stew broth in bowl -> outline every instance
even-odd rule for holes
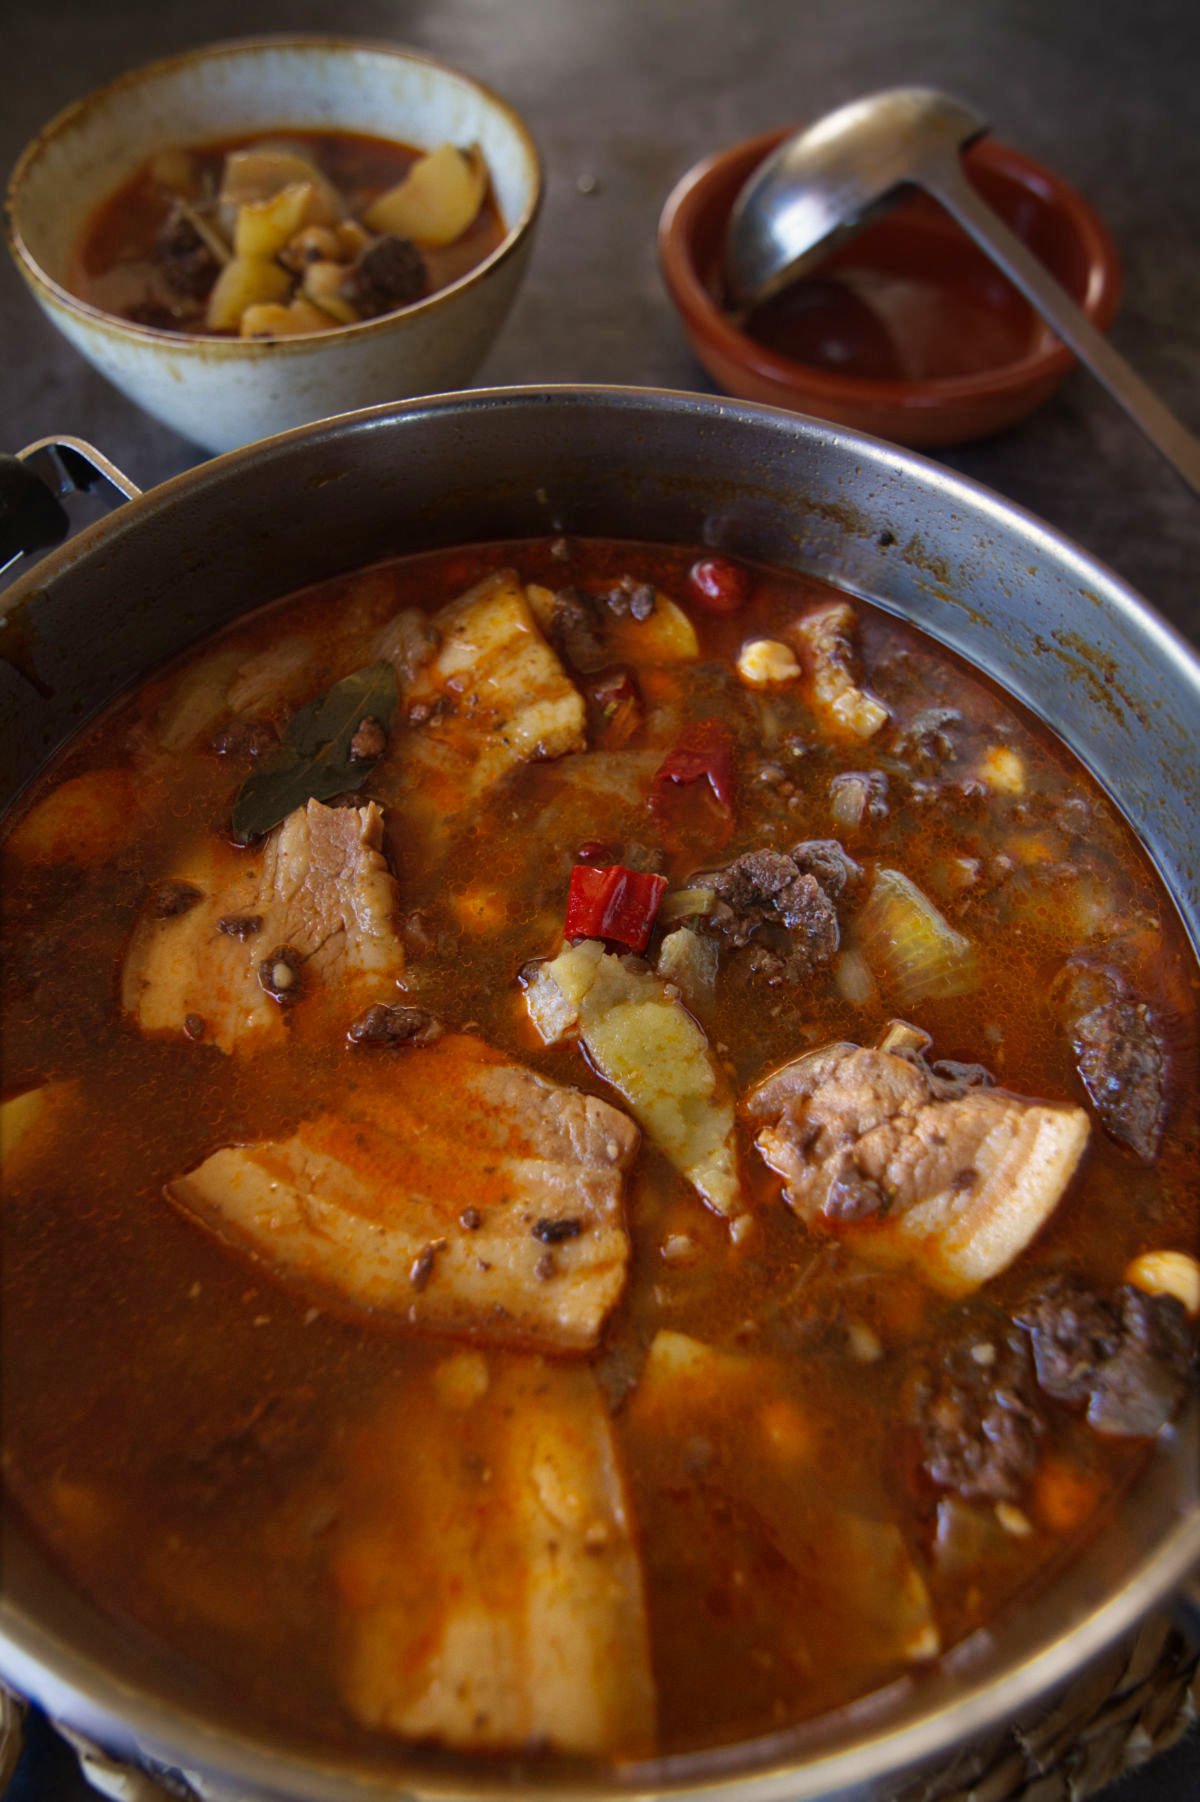
[[[44,1540],[104,1608],[278,1722],[340,1746],[429,1741],[480,1754],[535,1749],[612,1761],[733,1743],[820,1714],[926,1666],[1080,1551],[1193,1381],[1198,1288],[1196,965],[1169,901],[1115,809],[1056,741],[984,678],[913,628],[809,578],[658,545],[548,539],[413,557],[314,588],[243,622],[115,706],[46,776],[4,841],[5,1480]]]

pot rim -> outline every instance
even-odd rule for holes
[[[260,1786],[260,1793],[324,1802],[406,1796],[512,1798],[515,1785],[525,1792],[637,1799],[685,1790],[695,1799],[737,1796],[740,1802],[795,1802],[842,1793],[924,1763],[965,1740],[984,1734],[1066,1681],[1171,1595],[1200,1561],[1200,1503],[1192,1497],[1178,1519],[1101,1600],[1065,1631],[1052,1631],[1011,1669],[966,1671],[950,1679],[957,1692],[899,1724],[889,1724],[886,1690],[836,1719],[863,1720],[862,1736],[849,1745],[804,1753],[805,1728],[589,1775],[548,1771],[544,1784],[530,1773],[455,1765],[404,1767],[402,1746],[392,1775],[271,1744],[269,1733],[218,1726],[192,1709],[134,1688],[5,1598],[0,1598],[0,1666],[38,1699],[53,1693],[115,1718],[151,1756]],[[185,504],[191,494],[315,442],[334,448],[342,438],[433,414],[465,417],[488,410],[599,408],[716,421],[726,419],[839,447],[879,471],[913,477],[977,519],[1018,523],[1033,546],[1051,553],[1097,597],[1132,620],[1161,656],[1182,667],[1200,702],[1200,655],[1131,588],[1055,530],[983,486],[909,450],[784,409],[655,387],[562,385],[478,389],[393,402],[304,425],[201,464],[138,496],[45,557],[5,595],[5,611],[30,602],[67,570],[107,549],[154,514]],[[1163,1441],[1188,1459],[1200,1413],[1194,1407]],[[1138,1483],[1151,1481],[1156,1457]]]

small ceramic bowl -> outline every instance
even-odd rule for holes
[[[832,253],[813,280],[755,317],[752,336],[720,306],[720,265],[729,213],[747,177],[789,132],[783,129],[740,144],[693,167],[671,193],[660,220],[659,249],[663,275],[696,356],[720,388],[739,397],[789,407],[918,449],[954,444],[991,434],[1026,416],[1052,394],[1076,360],[954,220],[927,196],[913,193]],[[1068,183],[1027,156],[986,138],[965,153],[966,172],[984,199],[1026,243],[1102,331],[1112,324],[1120,294],[1120,267],[1112,240],[1096,213]]]
[[[539,156],[527,128],[514,110],[473,78],[397,46],[306,36],[257,39],[201,48],[133,70],[65,110],[26,148],[13,173],[7,197],[9,240],[15,260],[35,299],[64,336],[138,405],[207,450],[223,451],[293,426],[363,405],[465,386],[480,364],[509,311],[527,264],[543,189]],[[117,318],[74,296],[65,284],[69,261],[85,219],[147,158],[165,147],[288,129],[344,129],[430,149],[445,141],[480,144],[507,234],[491,254],[457,282],[398,312],[314,335],[248,341],[154,330]]]

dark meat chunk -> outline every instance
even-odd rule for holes
[[[800,981],[829,964],[839,949],[840,936],[834,899],[842,892],[850,873],[858,870],[834,841],[810,841],[785,854],[767,850],[745,853],[727,867],[703,878],[725,905],[711,916],[707,926],[735,949],[754,943],[750,968],[773,985],[783,981]]]
[[[166,879],[155,885],[151,895],[150,912],[155,919],[167,919],[186,914],[203,898],[202,891],[192,883],[179,879]]]
[[[544,633],[552,648],[569,664],[579,671],[590,672],[603,665],[608,656],[602,623],[596,603],[592,597],[576,587],[568,586],[556,592],[549,624]]]
[[[1112,1137],[1131,1148],[1145,1163],[1154,1161],[1161,1142],[1165,1109],[1165,1057],[1146,1005],[1117,999],[1097,1007],[1076,1021],[1073,1040],[1079,1074],[1106,1130]]]
[[[368,246],[348,273],[343,286],[344,297],[365,317],[377,316],[409,305],[425,297],[429,291],[429,274],[421,253],[411,241],[386,234]]]
[[[229,915],[219,918],[217,922],[217,930],[224,935],[243,941],[256,935],[262,929],[263,917],[259,914]]]
[[[921,1435],[924,1470],[939,1487],[954,1491],[966,1499],[1012,1500],[1020,1496],[1036,1467],[1044,1422],[1038,1410],[1028,1352],[1018,1336],[1005,1337],[999,1345],[982,1335],[955,1346],[926,1371],[917,1389],[916,1420]]]
[[[898,758],[914,769],[935,771],[957,758],[957,747],[952,728],[961,725],[962,717],[958,710],[948,707],[933,707],[920,711],[906,727],[896,735],[893,748]]]
[[[176,293],[193,300],[203,299],[207,296],[219,272],[219,264],[211,249],[185,210],[177,204],[172,208],[158,234],[156,245],[157,257],[165,282]]]
[[[1024,1302],[1014,1319],[1030,1333],[1038,1384],[1055,1400],[1086,1408],[1088,1421],[1097,1431],[1114,1436],[1150,1436],[1169,1420],[1181,1404],[1194,1363],[1195,1347],[1184,1306],[1173,1296],[1148,1295],[1128,1284],[1110,1298],[1098,1296],[1070,1278],[1056,1278]]]
[[[813,876],[831,899],[836,900],[862,875],[861,867],[851,859],[835,839],[803,841],[792,847],[789,855],[800,871]]]
[[[175,331],[184,329],[184,319],[170,307],[150,295],[127,305],[123,310],[123,316],[130,322],[156,330]]]
[[[375,1004],[348,1027],[347,1040],[351,1045],[363,1047],[397,1047],[405,1045],[421,1046],[431,1044],[441,1037],[444,1029],[440,1022],[423,1009],[407,1006]]]

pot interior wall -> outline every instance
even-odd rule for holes
[[[134,502],[45,561],[8,595],[0,648],[0,806],[8,805],[60,744],[101,707],[157,665],[250,608],[344,570],[417,549],[554,532],[706,543],[822,576],[905,616],[984,668],[1055,729],[1114,796],[1154,857],[1195,941],[1200,942],[1200,856],[1193,825],[1200,803],[1200,770],[1190,741],[1200,712],[1200,665],[1129,591],[1049,531],[992,497],[905,453],[790,416],[691,397],[608,390],[512,391],[422,401],[325,423],[208,464]],[[1200,1554],[1195,1417],[1157,1446],[1151,1469],[1090,1554],[1032,1608],[958,1650],[941,1673],[890,1698],[888,1713],[857,1712],[808,1734],[654,1770],[656,1788],[760,1770],[758,1796],[883,1795],[896,1765],[945,1750],[1066,1676],[1162,1595]],[[214,1736],[194,1716],[195,1686],[116,1633],[47,1566],[18,1523],[9,1522],[0,1669],[82,1723],[203,1767],[236,1770],[261,1793],[316,1797],[384,1795],[367,1774],[303,1761],[303,1749]],[[460,1794],[531,1788],[528,1773],[468,1774],[442,1762],[419,1762],[418,1788]],[[554,1788],[604,1792],[604,1782],[581,1778]]]

